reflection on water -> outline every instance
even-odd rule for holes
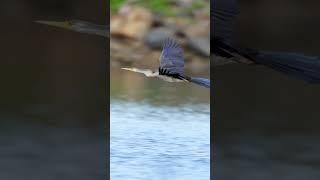
[[[110,171],[112,180],[123,179],[137,180],[164,179],[181,179],[185,180],[192,179],[209,180],[210,158],[210,114],[209,97],[210,92],[207,89],[184,84],[173,84],[154,79],[149,80],[142,76],[122,71],[115,70],[111,74],[111,98],[110,121],[111,158]]]

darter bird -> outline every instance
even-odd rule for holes
[[[230,61],[248,64],[260,64],[286,74],[306,81],[312,83],[320,83],[320,58],[316,57],[306,56],[302,54],[296,53],[277,52],[257,50],[257,49],[245,47],[240,47],[237,45],[233,36],[233,27],[232,25],[239,12],[237,0],[211,0],[210,7],[210,19],[212,27],[211,28],[211,34],[210,39],[212,44],[210,50],[213,57],[212,65],[219,65],[231,62]],[[98,35],[106,37],[109,37],[109,26],[99,25],[80,20],[68,20],[66,21],[36,21],[36,22],[71,30],[78,32]],[[224,58],[224,61],[217,61],[217,57]]]
[[[170,38],[166,38],[166,39],[163,43],[163,47],[162,52],[160,58],[160,65],[158,69],[158,70],[153,71],[148,69],[126,68],[122,68],[122,69],[131,71],[141,73],[148,77],[156,77],[165,81],[170,82],[189,82],[208,88],[210,88],[210,80],[204,78],[190,77],[184,74],[184,62],[183,53],[182,49],[174,39]]]
[[[304,80],[311,83],[320,83],[320,58],[316,57],[306,56],[302,54],[294,53],[279,52],[263,51],[252,48],[246,48],[237,46],[233,35],[233,28],[232,24],[239,11],[237,0],[212,0],[211,2],[210,21],[213,26],[211,29],[211,42],[213,43],[211,46],[211,53],[216,56],[248,64],[259,64],[264,65],[275,70],[296,78]],[[217,64],[214,59],[212,64]]]

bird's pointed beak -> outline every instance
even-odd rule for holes
[[[72,24],[68,21],[49,21],[37,20],[39,21],[34,21],[34,22],[47,25],[61,28],[66,29],[72,29]]]
[[[121,68],[121,69],[135,72],[134,68]]]

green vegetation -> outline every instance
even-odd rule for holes
[[[171,16],[169,15],[174,15],[172,9],[172,5],[167,1],[169,0],[139,0],[136,2],[142,6],[149,8],[154,12],[157,13],[164,15],[166,15]]]
[[[128,3],[128,4],[141,6],[149,9],[154,13],[155,13],[166,16],[173,16],[176,14],[173,12],[179,12],[179,10],[177,11],[176,7],[168,0],[110,0],[110,5],[111,13],[115,13],[124,3]],[[209,6],[207,2],[201,1],[193,1],[189,8],[188,7],[184,9],[179,9],[185,12],[191,12],[194,10],[199,9],[206,8],[206,6]]]
[[[190,13],[195,10],[198,9],[206,8],[206,6],[208,6],[205,2],[201,1],[193,1],[190,7],[186,8],[185,11],[185,12],[189,12]],[[208,11],[209,13],[209,10]]]
[[[126,0],[110,0],[110,8],[112,12],[114,12],[118,10],[125,1]]]
[[[194,1],[193,3],[192,1],[191,9],[200,9],[205,7],[206,5],[206,3],[202,1]]]
[[[157,13],[168,16],[173,15],[172,6],[168,0],[136,0],[132,1],[120,0],[111,0],[110,2],[110,6],[112,13],[116,11],[126,2],[130,2],[130,4],[132,4],[142,6],[147,8],[156,13]]]

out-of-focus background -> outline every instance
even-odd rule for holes
[[[110,33],[110,76],[110,102],[110,130],[111,161],[110,165],[111,179],[116,180],[128,179],[133,180],[166,179],[189,179],[208,180],[210,167],[210,92],[207,88],[185,83],[170,83],[154,78],[148,78],[141,74],[125,71],[119,68],[124,67],[146,68],[157,70],[163,41],[168,36],[176,39],[183,49],[184,53],[186,74],[195,76],[210,77],[210,65],[209,58],[210,50],[209,33],[210,29],[209,0],[180,0],[176,1],[164,0],[156,0],[150,1],[146,0],[130,1],[112,0],[111,4]]]
[[[215,154],[214,173],[215,179],[258,179],[262,180],[266,179],[283,180],[310,179],[315,180],[319,178],[320,173],[319,169],[320,161],[319,151],[320,147],[318,142],[320,126],[319,122],[320,116],[319,108],[320,98],[320,89],[319,85],[308,84],[300,80],[294,79],[265,67],[259,66],[250,66],[239,64],[230,64],[214,68],[212,72],[214,79],[214,105],[214,122],[216,128],[211,130],[215,134],[214,145]],[[239,0],[240,6],[240,14],[237,20],[236,27],[239,40],[243,46],[267,50],[297,52],[313,55],[320,56],[320,37],[319,33],[320,25],[319,1],[259,0],[252,1]]]
[[[110,20],[111,36],[110,46],[111,54],[111,66],[116,68],[126,66],[135,66],[145,68],[158,68],[160,55],[162,47],[162,43],[166,37],[171,37],[177,39],[183,48],[186,65],[186,70],[199,74],[209,74],[209,67],[210,45],[209,39],[210,33],[209,1],[205,0],[198,1],[190,0],[180,0],[176,1],[164,0],[151,1],[141,0],[132,1],[114,0],[111,3],[111,16]]]
[[[105,116],[105,108],[106,100],[105,96],[106,68],[106,39],[72,32],[35,23],[34,20],[63,20],[67,18],[81,19],[101,24],[106,24],[107,2],[103,1],[61,0],[49,0],[45,1],[35,0],[28,1],[20,0],[1,0],[0,5],[0,80],[1,84],[0,91],[0,125],[1,129],[0,136],[0,179],[28,179],[32,180],[67,179],[103,179],[106,175],[105,144],[106,138],[103,132]]]

